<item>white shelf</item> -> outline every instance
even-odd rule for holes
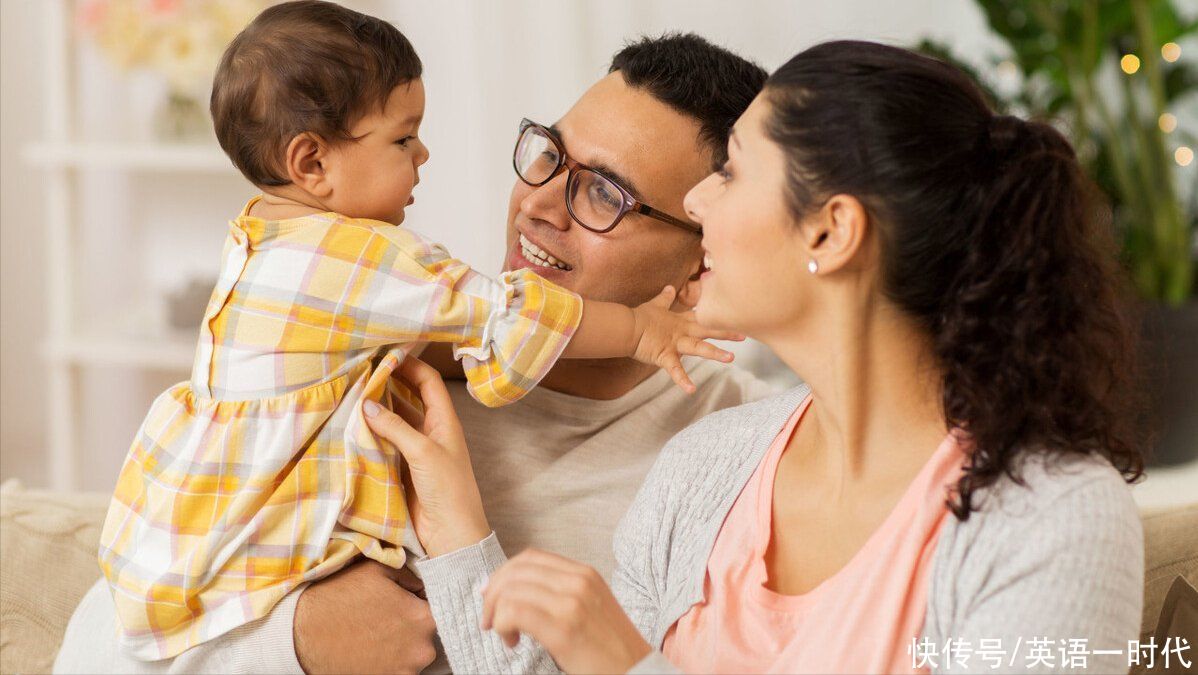
[[[191,368],[195,352],[196,336],[169,336],[161,338],[137,337],[114,335],[93,334],[75,336],[63,339],[49,340],[44,345],[45,356],[52,361],[75,365],[105,367],[127,367],[170,372],[188,372]]]
[[[81,168],[220,173],[237,176],[237,171],[216,144],[182,143],[123,143],[109,142],[53,143],[31,143],[25,149],[25,159],[34,165],[51,168]]]

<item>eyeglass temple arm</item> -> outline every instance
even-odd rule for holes
[[[633,212],[655,218],[659,220],[682,228],[697,234],[702,234],[702,228],[696,224],[680,220],[664,212],[660,211],[642,203],[638,203],[633,209]]]

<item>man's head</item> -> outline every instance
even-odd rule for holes
[[[425,108],[421,61],[405,36],[390,23],[322,0],[296,0],[267,8],[233,40],[225,52],[214,79],[211,108],[216,134],[222,147],[245,177],[264,191],[283,193],[347,215],[399,222],[418,176],[417,169],[428,157],[416,134]]]
[[[763,69],[692,34],[646,38],[625,47],[614,56],[608,75],[593,86],[551,127],[570,158],[615,179],[640,202],[686,222],[682,204],[685,193],[724,160],[728,131],[763,86],[767,75]],[[697,297],[697,276],[702,262],[699,235],[642,214],[629,213],[609,232],[597,233],[580,226],[568,212],[565,199],[567,170],[542,185],[534,188],[517,178],[510,197],[505,268],[531,267],[547,278],[589,298],[635,305],[652,298],[667,283],[680,288],[680,302],[692,305]],[[543,267],[529,260],[539,250],[562,262],[569,270]]]

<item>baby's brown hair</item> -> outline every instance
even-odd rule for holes
[[[290,183],[283,167],[283,156],[290,140],[300,133],[311,132],[330,142],[353,141],[349,128],[362,116],[384,106],[393,88],[422,76],[422,63],[409,41],[399,30],[385,21],[321,0],[297,0],[269,7],[257,16],[227,47],[214,78],[210,107],[218,142],[234,164],[255,186],[281,186]]]

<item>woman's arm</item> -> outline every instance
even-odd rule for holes
[[[1068,671],[1062,653],[1071,640],[1084,640],[1088,650],[1118,651],[1110,654],[1088,656],[1087,667],[1097,672],[1126,672],[1128,640],[1138,638],[1143,598],[1143,536],[1137,509],[1126,485],[1110,466],[1088,459],[1055,469],[1033,467],[1025,472],[1026,488],[1007,482],[986,510],[944,531],[931,588],[926,634],[942,647],[949,638],[977,649],[981,640],[1001,641],[1005,669],[1023,672]],[[965,664],[940,662],[933,670],[958,673],[990,670],[975,652]],[[1050,641],[1048,665],[1033,658],[1031,640]]]
[[[508,562],[493,533],[489,532],[463,437],[444,384],[432,368],[411,357],[402,364],[398,373],[419,391],[426,408],[425,417],[405,419],[380,407],[367,412],[369,426],[381,437],[393,443],[409,463],[413,488],[408,496],[414,526],[430,557],[417,563],[444,648],[454,672],[557,672],[551,652],[570,670],[615,672],[631,668],[652,651],[641,633],[651,626],[656,604],[651,594],[636,591],[651,585],[623,582],[629,606],[636,607],[641,620],[634,624],[597,572],[585,565],[544,552],[528,551]],[[639,563],[622,560],[618,578],[635,579]],[[621,547],[641,552],[637,559],[649,559],[649,541]],[[635,518],[635,506],[653,502],[641,494],[625,519]]]

